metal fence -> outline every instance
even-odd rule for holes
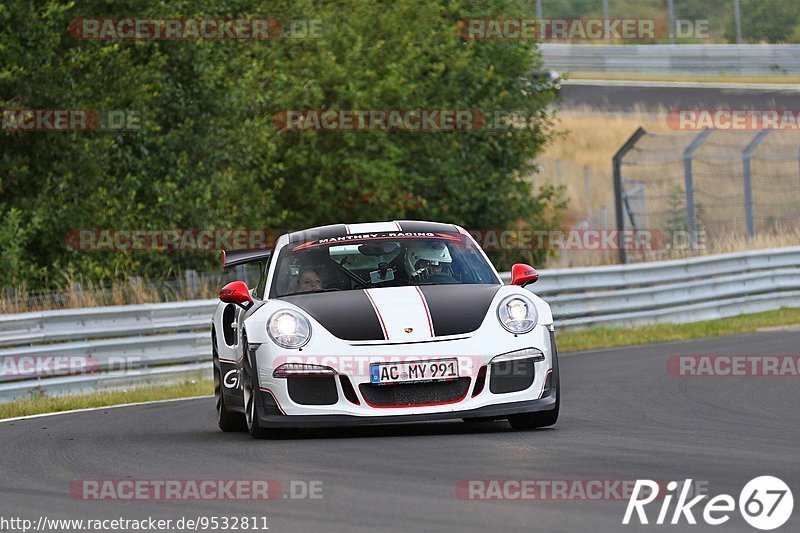
[[[621,0],[523,0],[523,5],[530,7],[530,11],[537,19],[552,18],[584,19],[589,18],[649,18],[662,21],[665,31],[659,33],[660,40],[665,42],[680,43],[703,41],[728,43],[761,42],[768,34],[770,42],[782,42],[792,38],[794,18],[788,1],[784,5],[774,4],[765,9],[756,2],[743,3],[739,0],[637,0],[633,2]],[[779,18],[775,21],[775,13],[778,9],[784,11]]]
[[[543,61],[546,66],[563,73],[572,71],[706,74],[716,74],[720,73],[748,75],[800,74],[800,45],[745,44],[741,45],[708,44],[660,45],[593,45],[544,43],[540,45]]]
[[[708,130],[697,132],[649,133],[640,128],[614,157],[615,205],[617,228],[656,230],[668,235],[679,231],[690,236],[692,248],[700,248],[727,240],[752,239],[757,236],[780,238],[797,231],[800,226],[800,131],[730,131]],[[625,263],[627,257],[625,251],[621,249],[620,260]]]
[[[75,393],[142,385],[210,378],[210,319],[217,300],[195,301],[50,311],[0,316],[0,400],[35,394]],[[540,281],[528,288],[551,303],[557,327],[625,326],[661,322],[691,322],[788,307],[800,307],[800,247],[629,265],[549,270],[541,270]],[[23,359],[57,360],[59,356],[78,356],[88,363],[90,372],[72,375],[70,367],[52,371],[47,375],[21,376],[4,371]],[[503,280],[509,282],[509,273],[503,273]]]

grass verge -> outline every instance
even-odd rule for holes
[[[132,403],[209,395],[213,394],[213,382],[208,380],[171,385],[134,388],[126,390],[98,392],[84,395],[70,395],[50,397],[44,396],[38,396],[20,399],[0,404],[0,419],[17,417],[45,413]]]
[[[651,325],[629,328],[619,328],[601,327],[557,333],[558,347],[561,352],[579,351],[619,346],[686,340],[756,332],[762,328],[800,324],[800,309],[783,308],[775,311],[745,315],[729,318],[684,324],[665,324]]]
[[[571,331],[567,330],[558,333],[558,345],[561,353],[647,343],[676,341],[755,332],[763,328],[800,324],[800,309],[787,309],[688,324],[668,324],[652,325],[630,328],[615,328],[605,327]],[[94,407],[207,395],[213,394],[213,384],[211,379],[197,382],[176,385],[138,388],[122,391],[101,392],[84,395],[50,397],[40,396],[0,403],[0,419]]]
[[[590,72],[569,72],[566,76],[570,79],[591,79],[602,80],[658,81],[712,83],[741,83],[764,84],[800,84],[800,76],[794,75],[784,75],[780,74],[760,76],[727,75],[719,74],[702,74],[694,75],[690,74],[682,75],[678,74],[660,73]]]

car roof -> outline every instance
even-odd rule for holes
[[[392,232],[415,233],[459,232],[460,228],[453,224],[426,221],[404,220],[395,220],[391,221],[348,224],[336,224],[316,227],[294,232],[288,234],[288,243],[306,242],[310,241],[364,233],[381,233]]]

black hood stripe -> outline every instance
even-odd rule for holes
[[[285,296],[280,299],[295,305],[310,315],[336,337],[348,341],[365,341],[388,340],[386,327],[376,305],[365,290],[351,290],[338,292]],[[418,287],[431,322],[434,337],[438,337],[463,334],[473,332],[479,328],[487,314],[500,285],[434,285]]]
[[[364,290],[351,290],[347,291],[325,293],[287,296],[279,298],[298,307],[309,314],[333,335],[341,339],[351,341],[385,340],[384,330],[377,314]]]
[[[500,285],[433,285],[420,287],[424,295],[432,320],[435,337],[462,334],[472,332],[479,328],[486,316],[496,293],[500,289]]]
[[[384,340],[389,340],[389,335],[383,317],[380,312],[374,300],[367,290],[362,291],[367,297],[379,321],[382,331]]]

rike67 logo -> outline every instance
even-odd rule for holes
[[[760,476],[749,481],[740,492],[738,500],[738,509],[745,521],[751,526],[760,530],[773,530],[785,524],[791,516],[793,509],[793,495],[788,485],[778,478],[771,476]],[[698,524],[694,512],[701,514],[703,521],[709,525],[722,525],[730,519],[737,506],[733,496],[725,494],[714,496],[707,501],[704,506],[698,505],[709,495],[703,494],[690,499],[689,490],[692,485],[692,480],[687,480],[681,484],[673,480],[667,484],[667,493],[663,498],[659,512],[654,524],[661,525],[668,523],[674,525],[684,522],[693,525]],[[651,480],[637,480],[630,498],[622,523],[628,526],[633,518],[643,525],[650,524],[645,508],[659,497],[659,483]],[[670,508],[675,495],[677,500],[670,519]]]

